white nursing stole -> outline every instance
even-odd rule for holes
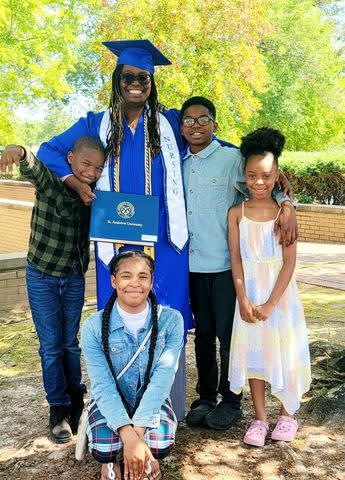
[[[173,130],[170,124],[164,115],[160,114],[161,151],[165,173],[164,184],[164,194],[167,211],[167,233],[169,241],[175,249],[180,253],[188,240],[188,234],[185,205],[180,158],[179,152]],[[104,242],[97,242],[98,254],[104,264],[108,265],[116,252],[115,248],[115,244]],[[97,190],[111,191],[110,176],[112,173],[107,159],[100,178],[97,182],[95,194],[97,195]],[[99,137],[105,147],[107,143],[107,135],[110,128],[110,117],[109,110],[104,112],[100,127]]]
[[[165,201],[167,209],[167,232],[169,241],[178,252],[180,253],[188,240],[188,234],[184,193],[182,175],[180,156],[173,130],[170,124],[164,115],[160,114],[161,151],[163,159],[163,163],[165,171],[164,188]]]

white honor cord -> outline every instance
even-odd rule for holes
[[[113,463],[108,463],[107,466],[108,468],[109,480],[115,480],[115,473],[113,467]]]

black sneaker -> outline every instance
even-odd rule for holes
[[[208,427],[212,429],[219,430],[227,430],[232,426],[242,417],[243,413],[241,407],[236,408],[229,403],[222,401],[204,418],[204,424]]]
[[[189,412],[186,417],[186,422],[189,427],[195,427],[203,425],[205,417],[214,409],[216,404],[210,401],[204,400],[198,400],[193,402],[191,406],[191,410]]]
[[[49,424],[50,436],[52,440],[56,443],[65,443],[69,441],[72,436],[72,431],[69,422],[69,407],[63,406],[55,406],[50,408],[50,415]]]

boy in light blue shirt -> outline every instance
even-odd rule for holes
[[[191,428],[202,425],[219,430],[229,429],[242,415],[241,396],[230,391],[228,377],[229,352],[236,295],[231,273],[230,255],[228,249],[227,214],[229,208],[242,202],[248,194],[243,174],[244,168],[244,160],[238,148],[215,139],[213,134],[217,131],[216,112],[214,104],[204,97],[192,97],[183,104],[180,114],[182,135],[187,139],[189,146],[183,160],[183,168],[189,236],[189,278],[190,298],[195,324],[195,351],[198,376],[197,392],[200,398],[193,402],[186,418],[187,423]],[[276,195],[278,203],[288,204],[282,215],[281,224],[286,223],[285,214],[290,220],[294,218],[293,207],[280,190]],[[216,357],[216,337],[220,344],[220,377],[218,382],[218,367]],[[218,393],[223,398],[217,403]]]

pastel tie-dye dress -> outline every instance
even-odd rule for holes
[[[303,309],[299,297],[296,281],[293,277],[270,317],[265,321],[258,321],[254,323],[247,323],[241,319],[238,302],[236,302],[230,353],[229,371],[230,389],[236,393],[240,393],[247,380],[253,378],[261,379],[270,383],[272,392],[282,403],[287,412],[292,415],[298,410],[302,395],[309,390],[311,379],[309,350],[307,332]],[[274,226],[275,220],[263,222],[254,221],[244,216],[244,202],[242,208],[242,217],[239,225],[240,239],[240,249],[247,297],[256,305],[264,304],[268,299],[274,287],[283,263],[282,248],[279,244],[279,239],[274,234]]]

